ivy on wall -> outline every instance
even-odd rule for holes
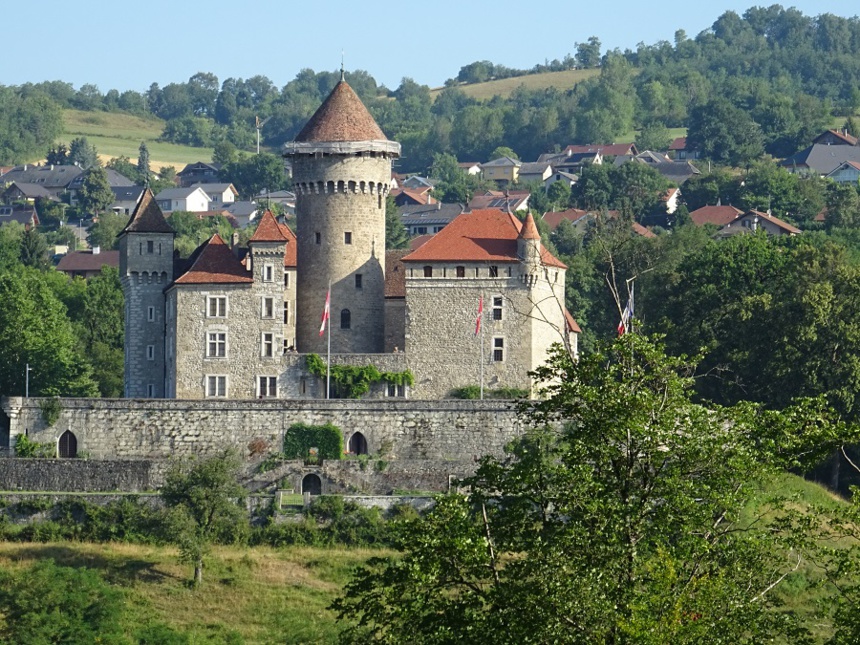
[[[284,438],[283,455],[285,459],[308,459],[310,448],[318,448],[317,458],[322,459],[341,459],[344,448],[342,431],[337,427],[330,423],[323,425],[294,424],[288,428]]]
[[[331,379],[341,393],[350,398],[358,398],[367,393],[373,383],[382,381],[401,386],[414,386],[414,376],[409,369],[402,372],[383,372],[372,365],[361,366],[347,365],[331,365]],[[326,363],[318,354],[309,354],[306,358],[306,366],[310,373],[321,378],[326,378]]]

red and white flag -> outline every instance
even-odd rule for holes
[[[483,296],[480,296],[479,301],[478,310],[476,320],[475,333],[476,337],[480,332],[482,322],[483,308]]]
[[[629,331],[630,322],[634,314],[634,305],[633,296],[632,292],[629,296],[628,301],[622,313],[621,320],[618,325],[617,329],[619,337],[623,335]]]
[[[322,314],[320,331],[319,332],[319,336],[322,336],[325,330],[327,322],[330,317],[330,288],[327,293],[324,309]]]

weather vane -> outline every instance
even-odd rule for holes
[[[345,81],[345,77],[344,56],[344,50],[342,50],[341,71],[341,81]]]

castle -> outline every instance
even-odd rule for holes
[[[307,354],[326,356],[330,334],[332,364],[372,365],[388,373],[411,371],[414,385],[381,381],[366,396],[444,399],[455,388],[483,383],[487,389],[506,387],[532,391],[529,371],[542,364],[551,343],[562,342],[575,353],[578,327],[564,306],[565,266],[543,247],[531,214],[523,221],[498,209],[465,212],[412,253],[385,251],[385,205],[390,186],[392,160],[399,156],[400,144],[388,140],[351,87],[342,79],[295,139],[285,146],[285,155],[291,158],[296,196],[296,234],[266,212],[245,249],[235,248],[215,234],[184,261],[174,255],[174,234],[150,192],[146,190],[120,237],[120,272],[125,298],[125,397],[130,398],[212,399],[304,399],[326,397],[325,380],[308,370]],[[320,320],[330,293],[328,327],[323,334]]]

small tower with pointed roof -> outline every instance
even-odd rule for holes
[[[174,231],[166,221],[150,190],[145,189],[127,225],[119,235],[120,273],[125,302],[125,398],[165,398],[165,302],[164,291],[173,279]]]
[[[543,268],[541,248],[541,238],[532,214],[528,212],[519,233],[517,240],[517,253],[521,263],[521,280],[528,285],[532,285],[540,279]]]
[[[391,161],[400,155],[400,145],[387,139],[352,88],[342,79],[292,143],[285,145],[285,155],[292,159],[297,221],[297,304],[296,347],[301,352],[325,352],[327,339],[319,334],[319,315],[324,307],[327,290],[331,284],[331,329],[332,351],[343,353],[374,353],[384,351],[385,208],[391,175]]]

